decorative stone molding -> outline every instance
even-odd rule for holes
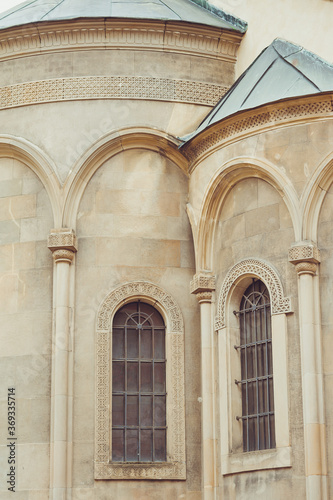
[[[21,83],[0,88],[0,109],[5,109],[43,103],[93,99],[138,99],[171,101],[214,106],[229,88],[218,85],[187,80],[178,80],[166,78],[161,78],[129,76],[91,76],[89,77],[62,78]]]
[[[303,261],[316,263],[316,264],[320,262],[320,252],[318,248],[314,245],[310,244],[301,244],[293,246],[289,250],[288,259],[290,263],[296,264]]]
[[[116,20],[95,19],[80,21],[45,22],[25,27],[24,31],[19,27],[2,30],[0,40],[0,61],[17,57],[54,52],[61,52],[69,50],[106,49],[124,49],[172,52],[195,55],[203,57],[235,62],[238,48],[242,37],[241,33],[229,33],[222,29],[205,26],[194,25],[189,23],[165,21]]]
[[[213,293],[215,289],[215,276],[208,274],[204,273],[196,274],[190,284],[190,289],[192,294],[195,294],[199,303],[204,302],[211,302]]]
[[[199,162],[203,160],[208,153],[221,146],[246,134],[260,131],[288,123],[308,119],[313,119],[317,117],[321,119],[325,116],[333,116],[333,110],[332,95],[316,95],[307,97],[297,98],[298,103],[295,103],[296,98],[291,98],[281,103],[272,105],[264,105],[255,110],[240,112],[232,118],[226,118],[220,123],[213,125],[199,134],[189,141],[183,146],[182,151],[190,163],[191,172]]]
[[[60,229],[52,229],[52,230],[48,238],[48,248],[52,251],[55,262],[65,262],[70,263],[73,261],[74,255],[77,251],[76,237],[74,231],[67,228],[62,228]]]
[[[96,410],[95,433],[95,479],[186,479],[185,434],[185,415],[184,408],[185,404],[184,387],[184,328],[182,315],[178,306],[172,297],[160,287],[149,282],[137,281],[122,285],[110,293],[102,303],[97,316],[96,343]],[[111,368],[110,364],[111,354],[112,321],[115,313],[124,303],[138,299],[145,300],[162,311],[166,322],[166,342],[167,372],[167,411],[168,419],[167,442],[167,449],[168,463],[144,463],[140,464],[116,463],[111,463],[112,451],[112,445],[110,437],[111,427],[111,401],[110,397],[111,377]]]
[[[215,323],[215,330],[219,330],[225,327],[226,315],[226,303],[230,290],[241,277],[252,276],[257,277],[265,283],[270,294],[271,304],[271,311],[272,315],[292,312],[290,298],[284,296],[282,285],[276,271],[264,261],[253,259],[246,259],[233,266],[227,274],[222,285],[218,302],[218,314]]]
[[[315,275],[317,270],[317,266],[320,261],[320,251],[316,246],[312,244],[305,243],[303,244],[295,245],[289,249],[289,253],[288,258],[289,262],[295,265],[297,274],[299,275],[304,274],[308,274]]]

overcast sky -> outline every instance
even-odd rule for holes
[[[7,10],[21,3],[23,3],[24,0],[0,0],[0,12],[6,11]]]

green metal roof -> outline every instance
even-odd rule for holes
[[[31,23],[89,18],[113,18],[146,19],[190,22],[244,33],[247,28],[247,23],[211,5],[205,0],[77,0],[29,0],[5,12],[0,15],[0,29],[4,29]]]
[[[318,56],[308,51],[302,47],[281,39],[275,39],[256,59],[238,79],[203,121],[195,132],[183,138],[186,142],[211,125],[227,117],[240,111],[254,108],[259,106],[286,98],[313,94],[333,90],[333,65],[325,61]]]

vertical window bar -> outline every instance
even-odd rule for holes
[[[267,319],[266,315],[267,309],[265,306],[264,310],[265,324],[265,335],[266,343],[265,347],[266,355],[266,367],[267,383],[266,381],[267,387],[267,412],[269,412],[270,408],[270,399],[269,384],[269,380],[268,376],[271,374],[272,370],[268,363],[268,343],[267,338],[268,340],[267,323]],[[268,448],[272,447],[271,446],[271,443],[270,418],[268,414],[267,424],[268,434]]]

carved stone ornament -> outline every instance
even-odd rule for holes
[[[296,271],[298,275],[304,274],[308,274],[315,275],[317,270],[317,264],[312,262],[304,261],[303,262],[299,262],[295,265]]]
[[[159,480],[176,479],[181,480],[186,479],[185,432],[185,406],[184,383],[184,330],[182,314],[177,304],[170,294],[155,284],[143,281],[136,281],[119,286],[108,295],[101,305],[97,317],[96,340],[96,404],[95,437],[95,479],[155,479]],[[112,321],[115,313],[121,306],[130,301],[145,300],[162,311],[165,318],[166,328],[166,357],[168,366],[167,377],[167,463],[126,463],[112,462],[112,444],[111,440],[112,416],[112,401],[110,397],[111,383],[111,371]]]
[[[310,244],[305,244],[301,245],[296,245],[290,248],[289,251],[288,259],[291,263],[296,264],[303,261],[318,263],[320,262],[320,252],[318,248],[314,245]]]
[[[256,132],[264,128],[275,127],[281,124],[293,122],[300,119],[320,117],[328,116],[332,116],[333,112],[332,100],[331,96],[320,96],[303,97],[303,103],[292,103],[288,101],[277,104],[260,107],[257,111],[243,112],[231,118],[226,118],[222,122],[211,127],[207,133],[204,132],[187,143],[182,149],[183,153],[189,161],[190,165],[190,173],[194,168],[210,152],[230,141],[235,140],[242,134]]]
[[[64,262],[71,263],[73,260],[75,252],[77,252],[76,237],[74,231],[66,228],[62,228],[60,229],[53,229],[50,234],[48,238],[48,248],[52,251],[55,262]]]
[[[90,76],[86,77],[62,78],[21,83],[0,88],[0,109],[5,109],[42,103],[80,100],[103,99],[135,99],[173,101],[214,106],[229,88],[220,85],[186,80],[176,80],[169,78],[160,78],[137,76]]]
[[[288,313],[292,312],[290,298],[284,296],[281,282],[275,270],[264,261],[253,259],[246,259],[233,266],[227,274],[222,285],[218,301],[218,314],[215,323],[215,330],[220,330],[226,326],[226,301],[232,287],[239,278],[249,276],[257,277],[265,283],[269,292],[271,301],[271,310],[272,314]]]
[[[52,22],[26,26],[23,34],[21,27],[2,30],[0,41],[0,60],[11,59],[24,56],[72,50],[77,51],[91,49],[97,50],[114,49],[124,49],[158,51],[187,54],[234,62],[242,36],[238,33],[228,33],[220,29],[195,26],[180,22],[160,21],[123,20],[119,21],[112,19],[108,21],[104,19],[100,20],[95,19],[72,22],[72,21]]]
[[[193,278],[193,279],[190,284],[190,290],[192,294],[198,294],[196,293],[211,291],[211,292],[215,290],[216,282],[215,276],[207,273],[197,273]]]

